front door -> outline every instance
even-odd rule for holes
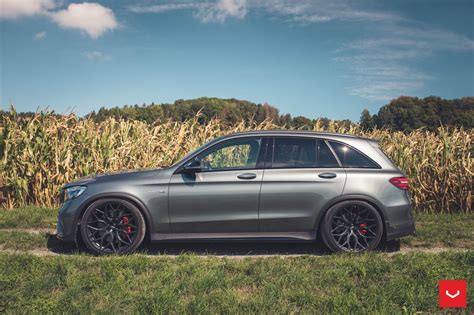
[[[172,175],[169,190],[169,209],[172,233],[217,233],[258,232],[258,206],[259,196],[263,175],[263,169],[257,166],[262,150],[262,138],[249,137],[251,138],[234,138],[216,144],[196,157],[195,160],[199,161],[202,168],[200,172],[194,173],[178,172]]]
[[[259,222],[261,232],[308,232],[314,230],[316,219],[323,206],[331,199],[342,194],[346,178],[346,174],[339,164],[325,141],[312,138],[284,137],[278,137],[274,139],[273,146],[269,145],[269,152],[273,150],[273,157],[267,160],[265,167],[260,199]]]

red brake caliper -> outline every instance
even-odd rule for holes
[[[129,222],[129,218],[125,216],[122,219],[122,224],[127,225],[127,233],[130,234],[132,233],[132,228],[129,224],[128,226]]]
[[[367,228],[367,224],[363,223],[362,222],[359,226],[359,232],[363,235],[364,235],[367,233],[366,226]]]

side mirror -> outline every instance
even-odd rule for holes
[[[201,162],[198,160],[192,160],[192,161],[186,164],[183,169],[185,171],[183,172],[192,173],[197,173],[202,171]]]

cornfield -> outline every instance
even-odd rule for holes
[[[124,121],[111,118],[100,123],[96,123],[90,119],[79,119],[73,114],[66,116],[55,116],[43,113],[36,114],[33,118],[19,118],[13,113],[3,118],[4,151],[0,177],[4,185],[3,207],[12,207],[30,204],[48,207],[56,207],[60,188],[65,183],[92,173],[98,173],[124,169],[153,167],[170,165],[198,146],[215,137],[230,133],[247,130],[273,129],[278,127],[269,122],[258,124],[251,122],[244,122],[231,126],[226,126],[216,119],[212,120],[206,125],[198,124],[198,117],[184,122],[168,122],[152,125],[138,121]],[[418,212],[438,213],[472,212],[472,189],[473,159],[471,158],[473,130],[439,128],[435,133],[421,129],[408,133],[379,130],[364,132],[356,125],[346,127],[332,123],[325,129],[318,121],[312,128],[316,131],[326,131],[352,134],[380,140],[381,147],[396,164],[410,177],[412,200]]]

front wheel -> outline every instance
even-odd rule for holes
[[[101,199],[91,204],[86,210],[81,221],[81,233],[82,239],[88,250],[97,255],[116,254],[121,254],[131,252],[137,248],[144,239],[146,226],[142,215],[138,208],[130,202],[119,199]]]
[[[383,233],[383,222],[381,217],[377,210],[371,205],[363,201],[345,201],[332,206],[326,213],[321,226],[322,230],[321,233],[324,243],[333,251],[341,251],[358,252],[372,250],[376,248],[381,241]]]

